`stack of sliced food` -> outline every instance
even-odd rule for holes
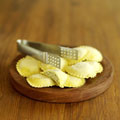
[[[22,58],[19,60],[18,61],[16,65],[16,68],[18,72],[21,76],[26,78],[27,83],[32,87],[39,88],[48,87],[57,86],[61,88],[68,87],[79,87],[83,86],[86,82],[86,79],[96,77],[99,72],[100,74],[103,70],[103,68],[100,62],[101,62],[103,58],[101,53],[95,48],[88,46],[80,46],[73,49],[79,50],[78,51],[78,60],[66,59],[61,57],[61,69],[59,69],[51,65],[47,64],[44,63],[30,56],[26,56]]]

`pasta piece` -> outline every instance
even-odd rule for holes
[[[24,77],[27,77],[33,74],[40,73],[39,63],[38,60],[34,59],[33,57],[27,56],[23,58],[18,61],[16,65],[17,70],[20,75]]]
[[[85,57],[84,56],[84,60],[93,61],[101,62],[103,58],[103,57],[100,51],[99,51],[95,48],[88,46],[82,46],[74,48],[78,50],[82,48],[87,50],[87,53]]]
[[[69,75],[69,78],[66,82],[64,86],[67,87],[80,87],[84,85],[85,83],[85,79],[81,78],[79,78]]]
[[[70,59],[66,60],[68,61],[68,65],[72,65],[82,61],[84,60],[93,61],[101,62],[103,58],[101,53],[99,52],[101,51],[99,51],[95,48],[88,46],[82,46],[74,48],[74,49],[78,50],[78,60],[74,60]]]
[[[67,66],[66,69],[66,70],[70,75],[81,78],[94,78],[95,77],[97,73],[101,73],[103,70],[103,68],[101,64],[97,62],[93,61],[88,61],[90,62],[86,61],[84,62],[80,62],[76,64],[71,66]]]
[[[46,71],[45,70],[44,75],[47,75],[45,76],[49,77],[54,80],[59,87],[63,88],[65,83],[68,78],[69,80],[69,75],[68,75],[59,69],[50,69]]]
[[[54,86],[55,84],[55,82],[51,79],[45,76],[46,75],[38,74],[34,74],[30,76],[26,79],[29,85],[33,87],[39,88],[46,87]]]
[[[96,73],[101,73],[103,70],[103,68],[101,64],[97,62],[91,62],[91,66],[92,64],[95,69]]]
[[[46,64],[40,61],[40,68],[44,71],[48,70],[49,69],[55,69],[57,68],[49,64]],[[64,70],[64,69],[67,65],[67,61],[63,58],[61,58],[61,70],[65,71]]]

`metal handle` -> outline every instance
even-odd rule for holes
[[[22,41],[17,40],[17,45],[18,51],[22,53],[27,54],[36,58],[44,62],[45,62],[46,56],[46,52],[43,52],[34,48],[28,46],[23,43],[22,42]],[[24,40],[24,42],[25,42],[25,41]]]

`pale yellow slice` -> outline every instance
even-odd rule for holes
[[[95,48],[94,48],[90,46],[82,46],[74,48],[78,50],[82,48],[82,49],[86,49],[87,50],[87,54],[85,55],[84,60],[93,61],[101,62],[103,58],[103,57],[100,51]]]
[[[68,78],[69,80],[69,75],[68,75],[59,69],[50,69],[46,71],[45,70],[44,75],[45,75],[50,78],[54,80],[56,82],[56,86],[57,85],[62,88],[63,88],[65,83]]]
[[[79,78],[69,75],[69,79],[66,81],[64,86],[67,87],[80,87],[84,85],[86,81],[84,80],[86,79],[80,78]]]
[[[34,74],[28,77],[26,78],[28,79],[26,79],[29,85],[33,87],[39,88],[46,87],[50,87],[55,85],[55,82],[51,79],[44,75],[40,74]]]
[[[74,64],[76,65],[68,66],[66,68],[66,72],[71,75],[76,77],[83,78],[93,78],[98,74],[96,73],[101,73],[103,70],[103,68],[101,64],[97,62],[93,61],[83,61],[85,62],[81,62]]]
[[[27,56],[23,58],[18,61],[16,65],[17,70],[21,76],[26,77],[27,77],[33,74],[40,73],[39,63],[38,60],[34,59],[33,57]]]
[[[40,65],[39,63],[41,69],[44,71],[48,70],[49,69],[55,69],[57,68],[49,64],[46,64],[40,61]],[[60,65],[61,63],[61,68],[60,68],[63,72],[65,68],[68,64],[67,61],[67,60],[61,57],[61,61]]]

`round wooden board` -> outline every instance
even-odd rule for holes
[[[111,63],[105,56],[102,63],[104,70],[101,74],[98,74],[95,78],[86,80],[86,84],[84,86],[77,88],[61,88],[57,87],[43,88],[33,88],[29,86],[24,77],[21,77],[17,71],[16,70],[16,62],[23,56],[19,55],[13,61],[10,67],[10,73],[12,77],[11,82],[14,88],[21,93],[26,96],[30,98],[42,101],[51,102],[60,103],[64,103],[77,102],[87,100],[95,97],[99,95],[105,91],[110,85],[112,81],[113,77],[113,68]]]

